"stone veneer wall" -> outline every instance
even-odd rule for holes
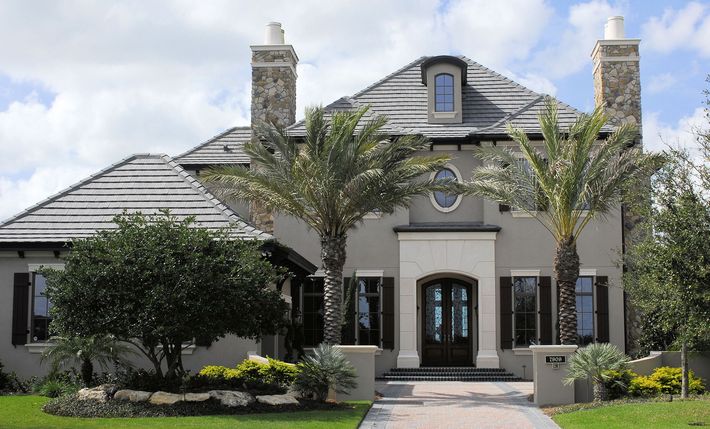
[[[592,53],[595,103],[597,107],[602,106],[609,119],[611,125],[617,126],[627,123],[637,126],[639,135],[637,144],[642,147],[642,129],[640,70],[639,39],[628,39],[626,40],[599,40]],[[635,308],[625,297],[626,353],[634,355],[638,352],[637,340],[640,336],[640,329],[639,318]],[[641,216],[629,209],[625,203],[622,207],[622,217],[625,249],[638,240],[639,231],[636,227],[642,220]]]
[[[260,125],[266,124],[284,128],[295,122],[296,106],[296,66],[298,59],[290,45],[252,46],[252,76],[251,117],[252,139],[257,138],[255,132]],[[257,228],[269,233],[273,233],[274,227],[274,217],[272,213],[264,209],[257,203],[251,203],[251,220]],[[252,163],[252,168],[258,168],[258,166]]]

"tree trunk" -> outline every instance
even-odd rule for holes
[[[328,344],[340,344],[341,340],[342,324],[342,309],[341,311],[342,296],[343,269],[346,257],[346,236],[338,236],[334,237],[321,237],[321,255],[325,277],[324,278],[324,342]]]
[[[593,386],[593,399],[596,403],[596,401],[607,401],[607,392],[606,387],[602,379],[592,378]]]
[[[559,296],[559,311],[558,315],[560,332],[560,342],[565,345],[572,344],[577,344],[577,330],[576,297],[575,288],[577,279],[579,275],[579,270],[580,262],[576,247],[576,243],[572,236],[558,243],[554,264]]]
[[[688,365],[687,346],[687,342],[683,340],[681,347],[681,365],[682,373],[681,394],[681,398],[688,398],[689,394],[689,370]]]
[[[83,359],[81,366],[81,374],[83,382],[87,388],[91,387],[93,376],[93,365],[91,359]]]

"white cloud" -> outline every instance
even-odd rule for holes
[[[707,129],[709,125],[704,108],[696,108],[692,114],[681,118],[675,125],[671,125],[661,122],[658,112],[652,112],[644,114],[643,127],[643,145],[647,150],[656,151],[667,149],[669,145],[675,147],[685,148],[692,151],[698,147],[695,132],[700,129]]]
[[[664,53],[668,53],[678,49],[691,50],[697,50],[701,55],[710,56],[710,45],[708,41],[710,37],[710,15],[708,6],[697,2],[690,2],[681,9],[666,8],[662,16],[650,18],[643,26],[642,32],[645,48]]]
[[[673,74],[669,73],[664,73],[656,75],[650,77],[647,89],[651,94],[656,94],[664,91],[672,87],[676,84],[677,80]]]
[[[536,54],[535,63],[540,70],[544,70],[546,75],[551,78],[558,78],[565,77],[578,72],[591,63],[590,54],[596,41],[603,36],[604,24],[609,16],[621,14],[621,10],[611,5],[606,1],[594,0],[588,2],[572,5],[563,26],[554,26],[550,29],[553,33],[559,31],[560,35],[553,44]]]
[[[0,218],[6,217],[94,172],[135,152],[163,152],[176,155],[228,127],[248,123],[250,88],[250,44],[261,44],[265,22],[282,20],[288,42],[293,44],[299,56],[298,117],[307,104],[327,104],[344,95],[350,95],[424,54],[462,53],[538,91],[555,94],[554,72],[517,66],[530,60],[555,12],[546,0],[512,0],[504,2],[452,0],[444,5],[438,0],[366,0],[335,2],[285,0],[252,2],[221,0],[196,3],[186,0],[145,2],[138,0],[118,2],[27,2],[21,0],[0,2],[0,72],[14,81],[32,83],[57,96],[49,105],[34,97],[15,101],[0,113]],[[584,46],[585,56],[592,44]]]

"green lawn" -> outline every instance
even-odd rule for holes
[[[129,418],[93,418],[89,419],[51,416],[41,411],[41,406],[49,399],[36,396],[0,396],[0,428],[24,429],[65,428],[167,428],[171,429],[190,428],[311,428],[356,428],[371,404],[366,401],[353,402],[355,409],[351,410],[323,411],[309,411],[285,413],[219,416],[183,417]]]
[[[614,405],[572,412],[553,416],[553,420],[564,429],[574,429],[579,428],[590,429],[637,428],[651,429],[656,428],[690,428],[698,426],[710,426],[710,401],[702,400],[694,401],[656,402]]]

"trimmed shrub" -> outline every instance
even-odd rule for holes
[[[9,390],[10,388],[11,381],[10,379],[10,375],[3,372],[4,365],[3,365],[1,361],[0,362],[0,391]]]
[[[269,364],[265,365],[260,368],[260,375],[265,382],[270,384],[274,384],[287,389],[295,380],[299,372],[297,365],[287,363],[276,359],[268,358]]]
[[[639,376],[632,379],[629,385],[628,391],[632,396],[651,397],[659,395],[661,392],[662,387],[661,384],[647,376]]]
[[[660,384],[662,393],[667,394],[681,394],[682,378],[682,369],[678,367],[669,367],[664,367],[656,368],[649,378],[654,381]],[[695,376],[692,370],[689,370],[688,379],[689,377],[689,393],[694,394],[701,394],[706,390],[701,379]]]
[[[629,370],[617,371],[613,370],[603,371],[604,384],[607,392],[607,398],[610,400],[618,399],[627,395],[631,381],[639,375]]]

